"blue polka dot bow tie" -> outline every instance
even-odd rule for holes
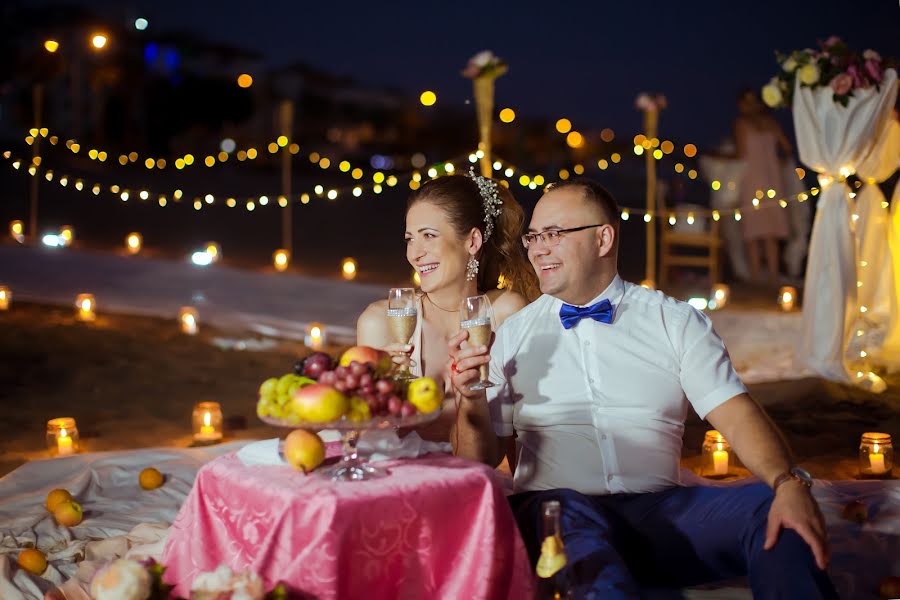
[[[614,313],[613,306],[608,299],[604,299],[588,307],[578,307],[563,303],[559,313],[560,319],[564,328],[569,329],[573,327],[583,318],[590,318],[596,321],[608,324],[612,323]]]

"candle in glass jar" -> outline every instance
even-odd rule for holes
[[[720,449],[713,452],[714,475],[727,475],[728,473],[729,454],[727,450]]]
[[[73,439],[68,434],[65,428],[62,428],[57,439],[57,445],[59,456],[70,455],[74,453]]]
[[[875,444],[873,448],[873,452],[869,453],[869,460],[872,474],[882,474],[886,473],[884,454],[880,452],[878,444]]]
[[[214,428],[211,424],[211,415],[209,411],[206,411],[203,416],[203,425],[201,426],[200,433],[203,436],[209,436],[214,434],[215,432]]]

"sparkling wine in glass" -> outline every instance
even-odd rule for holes
[[[484,295],[466,297],[461,303],[460,314],[460,327],[469,333],[468,342],[470,346],[489,346],[491,341],[492,323],[492,309],[488,297]],[[485,364],[480,367],[480,380],[470,386],[470,390],[481,390],[495,385],[489,378],[489,365]]]
[[[388,304],[387,315],[393,343],[407,344],[413,336],[417,322],[418,314],[414,288],[391,288],[388,297]],[[401,376],[408,376],[408,368],[404,366],[400,371]]]

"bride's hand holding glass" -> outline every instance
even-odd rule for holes
[[[411,340],[417,324],[418,312],[415,296],[415,290],[411,288],[391,288],[388,297],[387,319],[392,342],[384,348],[392,357],[392,361],[398,366],[401,375],[408,375],[411,364],[411,355],[413,348]]]

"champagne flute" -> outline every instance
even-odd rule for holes
[[[490,301],[486,295],[479,295],[465,298],[462,302],[460,310],[460,328],[469,332],[468,342],[470,346],[490,346],[493,316]],[[470,386],[469,390],[481,390],[495,385],[489,378],[489,364],[480,366],[480,380]]]
[[[389,292],[387,314],[392,341],[399,344],[408,344],[415,331],[418,315],[414,288],[391,288]],[[401,378],[409,378],[408,366],[404,365],[400,369]]]

